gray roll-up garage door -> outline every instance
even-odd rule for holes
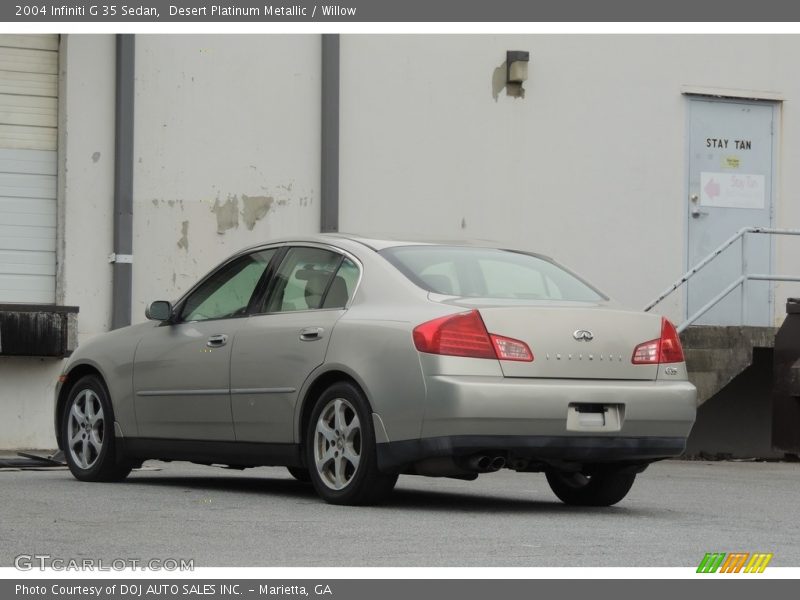
[[[58,94],[58,35],[0,35],[0,302],[53,303],[55,299],[56,206]]]

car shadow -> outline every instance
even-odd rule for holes
[[[313,488],[311,484],[289,479],[256,477],[218,476],[179,475],[157,476],[141,474],[124,480],[124,484],[144,484],[158,486],[188,488],[187,490],[201,490],[231,492],[258,495],[268,494],[272,495],[317,498]]]
[[[396,489],[386,502],[375,508],[386,510],[415,508],[436,511],[501,514],[541,513],[554,514],[580,514],[585,515],[598,514],[623,514],[627,515],[640,514],[652,514],[650,510],[642,511],[624,506],[600,507],[588,507],[568,506],[556,499],[538,499],[532,496],[530,500],[523,498],[512,498],[500,496],[480,495],[449,491]]]
[[[429,490],[407,489],[401,487],[395,489],[386,501],[380,505],[360,508],[363,510],[379,511],[388,513],[410,509],[470,513],[513,514],[529,513],[599,515],[618,514],[622,516],[652,516],[657,510],[626,506],[624,500],[621,505],[609,507],[586,507],[568,506],[555,499],[531,499],[486,495],[448,490]],[[149,485],[182,488],[186,491],[193,490],[219,491],[262,496],[275,496],[322,503],[311,484],[288,479],[266,477],[208,476],[186,475],[155,476],[142,473],[125,481],[125,485],[145,484]]]

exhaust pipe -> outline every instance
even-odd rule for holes
[[[489,456],[483,455],[477,455],[469,458],[467,462],[467,466],[471,469],[475,471],[482,472],[488,472],[491,466],[492,460]]]
[[[468,469],[481,473],[486,473],[498,471],[505,466],[505,458],[501,456],[476,455],[469,458],[466,463]]]
[[[504,467],[506,463],[505,459],[501,456],[496,456],[491,462],[489,470],[493,472],[498,471]]]

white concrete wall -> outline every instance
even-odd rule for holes
[[[134,321],[144,320],[144,307],[154,299],[175,299],[201,276],[225,257],[244,247],[281,236],[319,230],[320,114],[320,36],[144,36],[137,36],[134,210]]]
[[[57,266],[57,303],[79,306],[79,342],[108,329],[110,321],[111,271],[107,256],[112,250],[113,176],[114,154],[114,37],[110,35],[62,36],[59,61],[60,83],[59,132],[59,203]],[[0,420],[0,448],[52,448],[56,445],[53,430],[54,386],[63,361],[56,359],[0,357],[0,409],[6,418]]]
[[[56,379],[60,371],[61,361],[52,359],[19,357],[2,357],[0,364],[0,408],[5,416],[0,422],[0,449],[50,449],[56,446],[53,425],[53,415],[54,403],[53,396]]]
[[[112,266],[107,258],[113,249],[115,86],[115,40],[113,35],[62,35],[61,104],[59,163],[59,255],[57,281],[57,303],[79,306],[78,324],[79,342],[109,329],[111,321],[111,306]]]
[[[800,83],[794,63],[800,49],[797,36],[547,36],[431,36],[342,36],[341,162],[341,230],[454,238],[490,239],[549,254],[577,270],[625,305],[641,308],[685,269],[686,170],[685,163],[686,99],[681,92],[683,85],[781,92],[788,99],[783,108],[777,212],[777,225],[800,228],[800,202],[796,201],[800,172],[794,168],[800,149],[795,102],[800,96]],[[492,89],[508,49],[531,51],[530,74],[523,100]],[[795,271],[800,240],[795,240],[793,253],[782,246],[776,269]],[[683,309],[678,296],[662,309],[675,319]],[[776,305],[778,320],[783,319],[783,299],[791,290],[780,285]]]

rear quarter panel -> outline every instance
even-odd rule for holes
[[[398,321],[342,319],[337,323],[330,343],[326,365],[327,369],[341,368],[344,372],[350,372],[363,388],[374,412],[379,413],[390,441],[420,437],[425,408],[426,391],[418,354],[412,343],[410,323]]]
[[[426,402],[425,380],[418,353],[413,342],[412,331],[418,324],[448,314],[463,312],[462,308],[430,302],[427,293],[413,284],[382,257],[373,251],[361,251],[358,256],[362,264],[362,279],[350,306],[334,327],[322,372],[337,369],[351,374],[364,390],[373,410],[382,419],[389,441],[418,438],[421,434]]]

